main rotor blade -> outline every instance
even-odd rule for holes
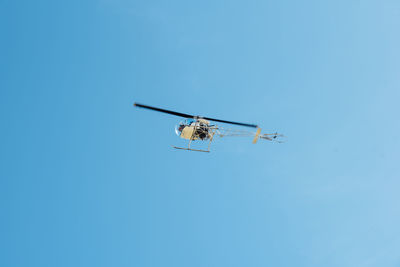
[[[152,110],[169,114],[186,118],[195,118],[197,117],[189,114],[187,114],[181,113],[172,111],[159,108],[149,106],[140,104],[138,103],[134,103],[134,106],[142,108],[144,108]]]
[[[254,124],[250,124],[237,122],[228,121],[216,119],[205,117],[200,117],[206,120],[208,120],[218,122],[224,123],[237,125],[244,126],[248,127],[257,128],[258,126]]]
[[[158,108],[140,104],[138,103],[134,103],[134,106],[142,108],[144,108],[152,110],[169,114],[186,118],[201,119],[224,123],[231,124],[248,127],[257,128],[258,126],[254,124],[251,124],[236,122],[229,121],[216,119],[206,117],[190,115],[190,114],[181,113],[164,109]]]

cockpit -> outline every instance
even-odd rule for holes
[[[191,119],[186,119],[181,121],[180,123],[175,126],[175,131],[178,136],[181,136],[182,130],[187,126],[189,126],[195,123],[196,122],[195,120],[190,118]]]

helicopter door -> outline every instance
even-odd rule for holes
[[[192,126],[186,126],[182,131],[180,135],[180,137],[186,139],[190,140],[192,136],[194,131],[194,127]]]

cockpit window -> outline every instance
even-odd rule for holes
[[[188,119],[184,120],[184,121],[186,125],[190,125],[196,121],[193,119]]]
[[[175,131],[178,136],[180,136],[182,131],[186,126],[190,126],[193,123],[195,123],[195,120],[193,119],[187,119],[183,120],[178,124],[175,127]]]

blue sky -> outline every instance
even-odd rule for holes
[[[400,266],[400,261],[400,169],[399,165],[400,3],[394,0],[372,1],[131,1],[127,0],[53,1],[6,1],[0,3],[1,56],[0,73],[1,164],[0,173],[0,266],[378,266]],[[289,137],[286,144],[260,142],[255,146],[246,138],[216,140],[209,154],[173,150],[172,145],[186,145],[174,132],[174,126],[181,118],[133,108],[133,101],[188,113],[259,124],[265,131],[279,131]]]

